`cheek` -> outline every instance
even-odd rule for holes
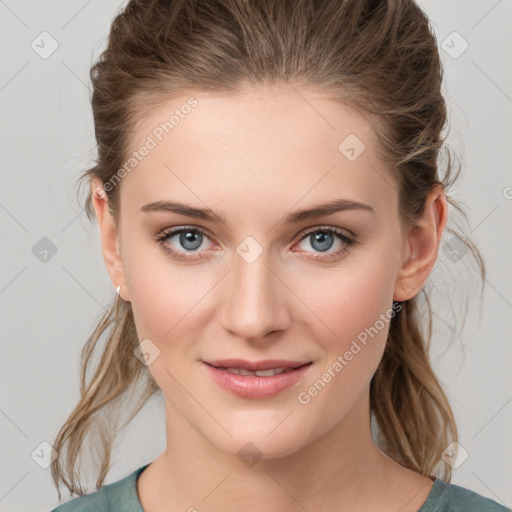
[[[321,278],[319,273],[316,282],[322,285],[315,288],[310,286],[307,292],[307,304],[312,312],[296,317],[304,319],[303,329],[309,332],[309,337],[317,341],[323,350],[325,356],[320,363],[316,378],[323,378],[324,372],[331,372],[324,378],[330,382],[331,390],[342,401],[347,399],[347,389],[354,393],[369,381],[378,366],[384,350],[391,319],[394,315],[392,308],[393,299],[396,251],[382,244],[364,252],[336,268],[328,278]],[[313,277],[307,281],[311,285]],[[301,294],[305,294],[306,290],[302,289]]]
[[[317,339],[331,339],[335,346],[346,342],[374,324],[392,305],[395,273],[394,254],[388,253],[383,249],[374,251],[368,250],[360,255],[356,255],[344,264],[329,270],[330,274],[326,275],[326,269],[319,269],[316,275],[312,274],[307,278],[296,284],[305,302],[312,314],[306,313],[310,326],[320,335]]]
[[[140,339],[152,337],[164,344],[169,340],[182,339],[183,333],[189,335],[190,326],[194,324],[195,319],[202,308],[202,303],[208,295],[208,291],[215,285],[212,274],[205,269],[201,270],[201,266],[190,266],[182,265],[172,261],[166,256],[161,248],[154,246],[143,247],[134,238],[126,243],[129,257],[125,263],[125,275],[137,331]]]
[[[154,248],[151,254],[135,250],[130,253],[126,282],[130,292],[130,298],[136,331],[143,350],[147,347],[157,355],[149,365],[148,369],[160,388],[165,391],[165,396],[177,405],[181,401],[188,403],[178,382],[185,382],[188,378],[187,373],[200,357],[200,340],[204,339],[204,333],[215,320],[214,316],[216,309],[211,302],[214,296],[212,292],[220,277],[206,265],[190,266],[177,264],[167,260],[165,254],[159,256]]]
[[[344,288],[341,290],[333,285],[328,290],[329,299],[316,297],[324,302],[320,309],[323,322],[316,321],[307,328],[312,338],[317,340],[324,352],[324,357],[320,360],[315,374],[297,390],[297,400],[311,417],[322,416],[325,420],[322,428],[326,431],[337,423],[361,397],[361,393],[367,388],[381,360],[385,347],[391,319],[394,315],[392,308],[392,297],[386,284],[388,280],[375,271],[359,276],[355,273],[349,278],[343,280]]]
[[[159,387],[164,390],[166,397],[176,404],[183,398],[179,382],[183,382],[183,361],[196,359],[197,341],[201,336],[205,321],[204,309],[208,301],[208,291],[214,285],[193,274],[193,268],[169,263],[165,264],[165,258],[153,259],[153,265],[146,265],[143,259],[138,260],[137,255],[132,253],[131,264],[127,285],[130,291],[130,298],[137,335],[143,349],[147,348],[155,354],[148,368]]]

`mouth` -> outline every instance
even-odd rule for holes
[[[281,374],[290,372],[299,368],[312,364],[313,363],[307,363],[294,367],[281,367],[271,368],[264,370],[251,370],[244,368],[239,368],[218,366],[210,365],[218,370],[224,371],[232,374],[244,376],[270,377]]]
[[[270,397],[279,393],[290,387],[297,385],[314,362],[278,361],[274,360],[270,361],[254,362],[235,360],[214,361],[203,362],[211,378],[224,389],[234,394],[244,398],[261,399]]]
[[[269,377],[293,371],[304,366],[312,364],[312,361],[307,362],[280,360],[269,360],[257,362],[253,362],[239,359],[230,359],[228,360],[204,361],[207,365],[214,367],[219,370],[228,372],[236,375],[249,376]]]

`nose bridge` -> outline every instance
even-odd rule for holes
[[[233,332],[243,338],[256,340],[262,338],[269,332],[286,328],[288,319],[285,288],[271,269],[271,256],[269,251],[264,249],[252,239],[243,241],[237,249],[237,254],[234,258],[234,267],[222,300],[224,328]]]

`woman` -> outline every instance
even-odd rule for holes
[[[131,412],[128,422],[154,392],[164,394],[167,448],[157,459],[114,483],[58,507],[59,512],[85,510],[154,512],[184,510],[312,511],[506,511],[499,503],[449,483],[458,434],[451,408],[431,366],[421,320],[430,313],[420,294],[433,268],[448,217],[448,189],[453,181],[450,162],[442,179],[437,169],[447,111],[441,91],[442,73],[436,42],[424,12],[412,1],[219,0],[179,1],[132,0],[113,22],[107,48],[91,70],[98,162],[82,176],[88,180],[87,212],[98,220],[103,256],[118,297],[83,349],[82,398],[53,444],[60,455],[51,468],[55,483],[83,495],[75,467],[87,433],[102,461],[96,487],[100,487],[109,468],[111,446],[121,409]],[[92,354],[104,332],[107,338],[95,374],[85,379]],[[472,252],[485,272],[478,250],[466,240]],[[372,437],[371,420],[378,426],[377,440]]]

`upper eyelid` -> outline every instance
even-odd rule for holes
[[[334,226],[326,225],[319,225],[321,226],[310,227],[312,228],[307,228],[300,233],[300,234],[304,234],[305,236],[313,232],[322,231],[322,230],[340,232],[338,231],[343,231],[349,233],[347,234],[343,233],[339,233],[342,234],[348,238],[354,238],[355,236],[356,235],[346,228],[342,228]]]
[[[193,231],[197,231],[208,236],[208,238],[214,238],[207,229],[201,227],[190,225],[185,225],[181,226],[177,226],[170,228],[163,229],[161,232],[161,236],[165,236],[167,237],[173,235],[179,234],[181,232],[188,230]]]

